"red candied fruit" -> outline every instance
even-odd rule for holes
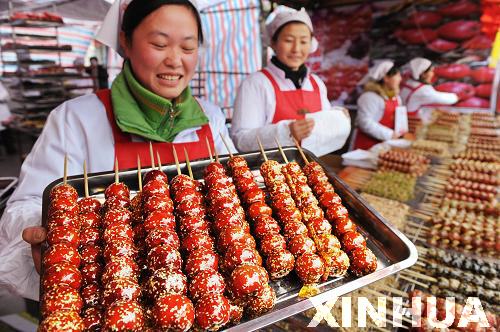
[[[245,307],[247,313],[250,317],[254,317],[259,316],[269,311],[274,307],[276,300],[276,295],[274,290],[268,285],[266,285],[263,290],[251,298],[250,298]]]
[[[218,330],[229,322],[231,309],[229,301],[223,295],[217,294],[209,294],[199,300],[195,308],[197,326],[204,330],[211,331],[216,331]]]
[[[150,213],[147,217],[144,222],[144,227],[146,232],[151,232],[156,229],[161,228],[167,228],[174,232],[176,227],[175,217],[170,213],[166,211],[161,210],[157,210]]]
[[[138,300],[141,293],[141,289],[138,284],[136,280],[132,278],[117,278],[112,280],[108,283],[105,286],[103,294],[103,303],[105,307],[109,306],[114,302],[120,300]]]
[[[104,329],[107,331],[142,331],[144,324],[144,313],[139,303],[129,300],[115,301],[106,311],[104,319]]]
[[[224,279],[220,273],[216,271],[202,271],[194,276],[191,280],[189,287],[189,293],[191,297],[195,302],[205,295],[210,294],[224,294],[226,287]]]
[[[325,271],[325,266],[322,258],[315,254],[311,253],[306,253],[296,258],[295,266],[295,270],[297,274],[301,280],[304,284],[310,284],[318,282],[323,275]]]
[[[292,254],[296,257],[297,257],[305,253],[315,253],[316,251],[316,246],[314,242],[309,236],[305,235],[297,235],[290,240],[288,244],[288,248]]]
[[[46,268],[58,263],[68,263],[76,267],[79,267],[81,259],[79,254],[77,250],[70,245],[66,243],[59,243],[51,246],[48,250],[44,252],[43,259],[43,263]]]
[[[67,198],[76,202],[78,198],[78,194],[74,187],[68,184],[61,184],[51,189],[50,195],[49,197],[51,201],[55,200],[62,197]]]
[[[259,266],[253,265],[243,265],[238,267],[231,273],[230,280],[231,289],[236,299],[244,299],[263,291],[264,286],[269,282],[267,273],[265,269]]]
[[[348,231],[342,235],[342,237],[341,241],[343,249],[348,253],[358,248],[361,248],[366,247],[366,241],[364,237],[359,233],[354,231]]]
[[[199,249],[204,249],[213,250],[214,244],[211,236],[206,232],[200,231],[196,231],[192,233],[185,236],[181,244],[181,249],[189,253],[195,251]]]
[[[153,310],[157,326],[163,330],[182,331],[188,331],[193,325],[195,318],[195,311],[192,303],[185,295],[169,294],[159,298],[156,302]]]
[[[47,243],[51,246],[60,243],[65,243],[75,248],[79,247],[80,237],[80,232],[77,228],[62,226],[56,226],[51,228],[47,234]]]
[[[61,310],[70,310],[79,312],[83,305],[83,301],[78,291],[78,290],[66,285],[59,285],[50,289],[44,293],[42,298],[41,305],[41,312],[43,317],[47,317],[53,312]]]
[[[170,294],[187,295],[187,278],[182,272],[178,271],[172,271],[162,268],[155,271],[149,279],[147,283],[147,289],[148,293],[151,298],[156,300],[165,295]]]
[[[161,268],[166,268],[172,271],[177,271],[181,269],[182,265],[182,260],[179,252],[174,248],[170,246],[165,245],[161,245],[154,248],[150,250],[147,257],[148,267],[153,271],[157,270]]]
[[[167,245],[178,250],[180,245],[179,239],[176,232],[171,230],[169,227],[164,227],[162,228],[158,228],[151,231],[146,237],[145,242],[147,247],[151,249],[160,245]]]
[[[188,277],[192,277],[196,274],[203,271],[218,271],[218,263],[219,259],[217,254],[211,250],[205,249],[199,249],[190,253],[186,261],[185,267],[185,271]]]
[[[85,197],[78,201],[79,208],[79,212],[80,214],[89,213],[99,213],[101,208],[101,204],[97,199],[90,197]]]
[[[111,197],[121,197],[129,199],[130,195],[130,191],[127,186],[123,183],[113,183],[106,188],[105,192],[105,196],[106,200],[110,198]]]
[[[39,326],[37,332],[51,332],[56,331],[75,332],[79,332],[84,330],[84,324],[82,319],[77,311],[64,310],[60,311],[56,311],[44,319]]]
[[[276,280],[282,278],[290,273],[294,269],[294,265],[295,261],[294,257],[289,251],[285,250],[284,251],[278,252],[273,253],[266,258],[266,268],[269,273],[271,279]]]

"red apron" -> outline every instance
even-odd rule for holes
[[[314,90],[310,91],[305,91],[301,89],[286,91],[281,91],[278,84],[273,76],[267,69],[263,69],[262,72],[270,81],[274,89],[276,100],[276,107],[272,123],[274,124],[282,120],[296,120],[305,118],[305,112],[299,112],[302,110],[306,110],[310,113],[320,112],[322,108],[321,101],[321,97],[319,87],[311,74],[309,77]]]
[[[109,122],[112,128],[115,145],[115,156],[118,160],[120,169],[137,168],[137,156],[140,156],[141,164],[145,167],[149,167],[152,165],[150,155],[149,142],[133,142],[130,134],[122,132],[116,123],[114,115],[110,89],[96,91],[96,94],[105,107]],[[199,138],[199,142],[176,143],[152,142],[153,148],[156,158],[156,150],[160,155],[162,164],[171,164],[175,162],[173,155],[172,145],[175,147],[180,161],[185,161],[184,148],[188,151],[190,160],[205,158],[209,157],[208,149],[205,143],[205,137],[208,137],[211,146],[214,146],[213,136],[209,124],[205,124],[196,132]]]
[[[395,115],[396,107],[398,107],[398,100],[395,96],[395,98],[385,100],[385,107],[383,116],[379,122],[380,124],[394,130],[395,124]],[[376,144],[380,143],[381,141],[363,132],[358,128],[357,134],[354,146],[354,149],[360,149],[367,150]]]
[[[421,83],[415,87],[413,87],[403,82],[401,86],[410,90],[410,92],[406,98],[404,102],[404,104],[408,106],[408,103],[413,94],[421,88],[425,86],[427,84]],[[410,117],[414,117],[417,115],[418,109],[414,111],[410,112],[409,108],[408,111],[408,116]]]

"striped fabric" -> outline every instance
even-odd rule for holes
[[[225,110],[228,118],[232,115],[231,111],[238,87],[243,79],[250,73],[257,71],[262,67],[262,51],[259,22],[260,9],[258,0],[230,0],[215,6],[207,8],[201,12],[202,23],[204,28],[207,45],[200,62],[200,81],[204,87],[204,93],[203,97],[220,106]],[[197,84],[196,77],[193,84]]]

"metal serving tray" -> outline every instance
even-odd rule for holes
[[[328,176],[336,191],[341,197],[352,218],[360,229],[361,233],[366,237],[368,246],[374,253],[378,259],[378,266],[377,271],[361,278],[357,278],[351,275],[340,278],[331,278],[327,281],[319,285],[320,293],[312,298],[299,298],[298,294],[301,288],[299,280],[293,273],[285,278],[271,283],[277,295],[276,305],[273,310],[259,317],[249,320],[243,320],[240,324],[228,328],[227,331],[253,331],[314,307],[314,303],[324,303],[335,296],[341,296],[398,272],[411,266],[416,263],[418,256],[416,248],[406,236],[391,226],[362,198],[334,174],[330,172]],[[109,172],[89,174],[89,189],[92,196],[102,197],[107,186],[114,182],[114,172]],[[137,170],[120,171],[120,181],[125,182],[132,192],[138,191]],[[252,171],[256,171],[264,161],[262,155],[258,152],[240,155],[246,159]],[[203,171],[211,160],[205,159],[191,162],[194,177],[202,180]],[[46,223],[50,189],[62,182],[62,178],[50,184],[45,190],[43,196],[43,226]],[[84,193],[83,176],[68,177],[68,184],[73,185],[81,197]],[[297,161],[300,165],[304,164],[297,149],[293,147],[283,148],[289,161]],[[283,162],[282,156],[277,149],[265,151],[269,159]],[[162,170],[171,178],[178,174],[175,165],[165,165]],[[306,150],[307,157],[321,164],[319,159]],[[181,165],[182,173],[187,174],[186,164]],[[229,156],[221,156],[220,160],[224,164]],[[150,169],[143,169],[142,173],[146,173]]]

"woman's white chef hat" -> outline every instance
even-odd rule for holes
[[[369,70],[368,75],[369,78],[375,81],[379,81],[384,78],[387,74],[394,66],[394,62],[390,60],[384,60],[378,63]]]
[[[430,60],[423,58],[418,57],[413,59],[409,62],[410,71],[411,69],[411,74],[413,79],[418,80],[422,74],[428,70],[432,65],[432,63]]]
[[[123,58],[124,54],[124,50],[121,48],[119,38],[124,13],[127,7],[133,0],[115,0],[105,17],[102,25],[96,36],[96,40],[104,44],[118,52]],[[199,11],[198,4],[196,0],[189,0],[198,11]]]
[[[277,12],[270,22],[266,23],[267,39],[268,46],[269,44],[270,46],[272,38],[278,29],[287,23],[294,21],[303,23],[308,26],[312,34],[314,30],[311,19],[303,7],[300,11],[284,6],[279,6]],[[318,41],[314,36],[312,39],[311,48],[310,52],[312,53],[316,51],[318,47]]]

